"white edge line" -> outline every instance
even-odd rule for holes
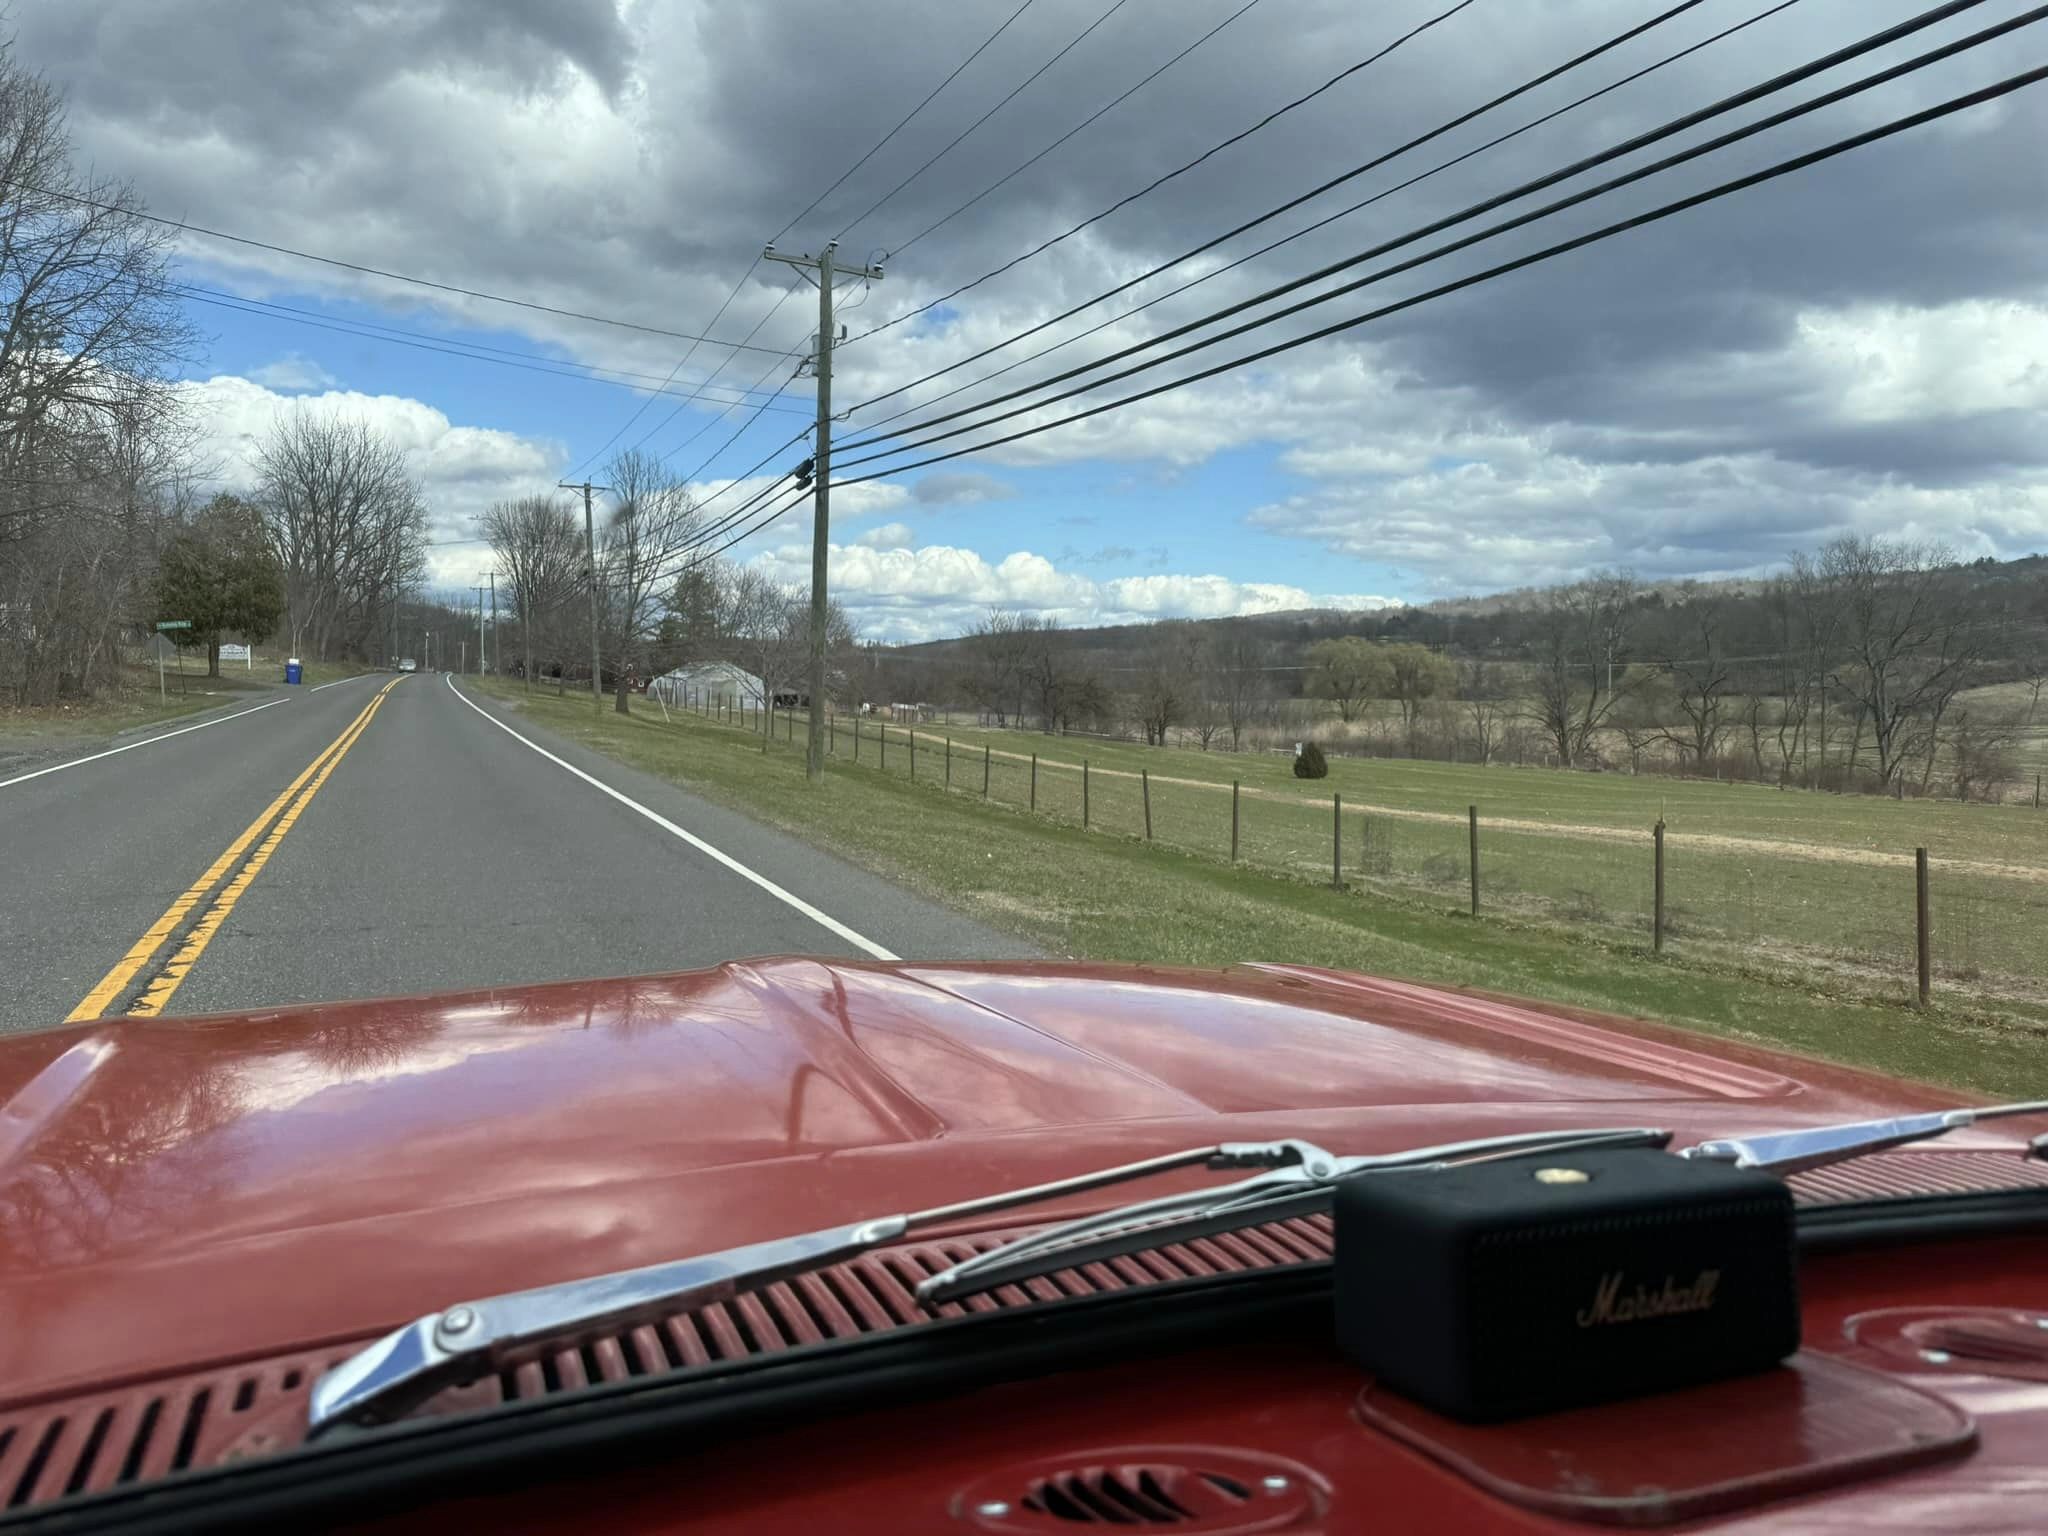
[[[368,672],[337,679],[324,684],[314,686],[308,692],[317,692],[344,683],[356,681],[374,674]]]
[[[184,734],[243,717],[291,701],[287,698],[280,698],[230,714],[199,722],[88,756],[53,765],[0,782],[1,789],[46,775],[161,742]]]
[[[539,754],[755,885],[772,896],[878,960],[893,962],[902,959],[679,825],[532,741],[482,708],[456,687],[452,673],[446,675],[447,685],[454,696],[493,725]]]

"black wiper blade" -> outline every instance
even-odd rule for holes
[[[1787,1131],[1709,1140],[1681,1150],[1678,1156],[1726,1162],[1735,1166],[1788,1175],[1851,1160],[1881,1150],[1931,1139],[1985,1120],[2048,1113],[2048,1100],[1945,1110]]]

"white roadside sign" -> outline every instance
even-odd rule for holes
[[[222,643],[219,648],[219,656],[221,661],[242,660],[245,664],[245,670],[252,667],[252,647],[248,644]]]

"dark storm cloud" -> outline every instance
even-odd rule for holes
[[[478,0],[256,6],[229,0],[68,0],[24,12],[17,47],[71,90],[77,138],[102,169],[130,173],[154,204],[205,222],[451,280],[690,330],[706,322],[753,255],[984,37],[1007,9],[928,0],[611,5],[599,0]],[[1915,369],[1965,367],[1953,336],[1867,372],[1894,393],[1847,408],[1865,378],[1853,335],[1823,367],[1806,328],[1816,312],[1882,333],[1889,314],[2043,298],[2048,87],[1379,323],[1260,371],[1269,409],[1188,406],[1099,439],[1105,456],[1146,454],[1174,433],[1213,445],[1232,430],[1335,454],[1363,442],[1412,459],[1492,455],[1499,475],[1541,485],[1536,454],[1569,455],[1577,473],[1550,466],[1552,557],[1747,562],[1737,545],[1761,537],[1743,507],[1776,504],[1781,525],[1829,527],[1873,513],[1872,486],[1989,491],[2044,464],[2040,399],[2012,378],[1951,407],[1914,392]],[[889,252],[888,277],[847,319],[858,329],[927,300],[1131,192],[1443,8],[1443,1],[1266,0],[1101,121],[926,238],[916,237],[1235,9],[1236,0],[1130,5],[874,213],[868,208],[1107,8],[1110,0],[1038,0],[932,107],[782,239],[807,249],[839,233],[850,256]],[[1044,318],[1644,18],[1649,7],[1606,0],[1483,0],[1298,112],[927,320],[856,345],[841,360],[849,400]],[[1397,234],[1920,10],[1908,0],[1807,0],[1721,44],[1213,282],[1137,322],[1155,328]],[[1316,321],[1384,302],[2009,74],[2039,55],[2039,27],[1624,193],[1314,312]],[[1715,0],[1608,57],[1258,233],[1268,240],[1765,8]],[[1413,525],[1523,516],[1516,502],[1442,474],[1404,483],[1398,512],[1404,561],[1430,561]],[[1385,485],[1329,472],[1298,521],[1273,512],[1262,526],[1360,549]],[[668,367],[673,343],[528,320],[535,332],[599,362]],[[1288,371],[1334,354],[1368,360],[1375,394],[1318,403],[1287,392]],[[1983,26],[2013,8],[1987,5],[1789,93],[1797,100]],[[770,311],[791,276],[763,267],[717,328],[735,335]],[[794,348],[812,323],[802,302],[784,302],[758,339]],[[1714,479],[1714,460],[1740,458],[1757,479],[1738,494]],[[975,473],[927,476],[919,500],[961,500],[943,488]],[[740,358],[722,377],[749,383],[767,359]],[[1971,517],[1969,498],[1935,498],[1953,520]],[[1669,536],[1642,521],[1644,504],[1674,520]]]

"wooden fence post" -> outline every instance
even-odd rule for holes
[[[1234,779],[1232,785],[1230,858],[1233,864],[1237,861],[1239,853],[1239,782]]]
[[[879,739],[880,745],[879,766],[882,771],[886,772],[887,721],[885,716],[879,724]]]
[[[1469,842],[1470,906],[1471,916],[1478,917],[1480,909],[1479,822],[1476,805],[1468,805]]]
[[[989,797],[990,770],[990,747],[985,742],[984,753],[984,777],[982,791],[982,795],[985,800]]]
[[[946,788],[950,789],[950,771],[951,749],[950,734],[945,739],[945,756],[944,779]]]
[[[1660,953],[1664,946],[1665,924],[1665,822],[1660,818],[1653,828],[1654,850],[1653,925],[1653,952]]]
[[[1341,866],[1342,831],[1341,812],[1341,793],[1333,793],[1333,887],[1339,890],[1343,889]]]
[[[1918,1006],[1923,1009],[1929,1007],[1931,988],[1931,928],[1928,855],[1925,847],[1918,847],[1915,854],[1916,902],[1916,943]]]
[[[828,755],[836,754],[836,716],[828,712]]]
[[[916,778],[916,734],[914,720],[909,730],[909,778],[914,782]]]
[[[1035,812],[1036,801],[1037,769],[1038,763],[1035,751],[1031,756],[1029,808]]]
[[[1144,834],[1147,841],[1152,840],[1152,826],[1149,796],[1149,775],[1148,770],[1141,768],[1141,791],[1143,804]]]
[[[1088,760],[1084,758],[1083,767],[1083,817],[1084,831],[1090,826],[1090,785]]]

